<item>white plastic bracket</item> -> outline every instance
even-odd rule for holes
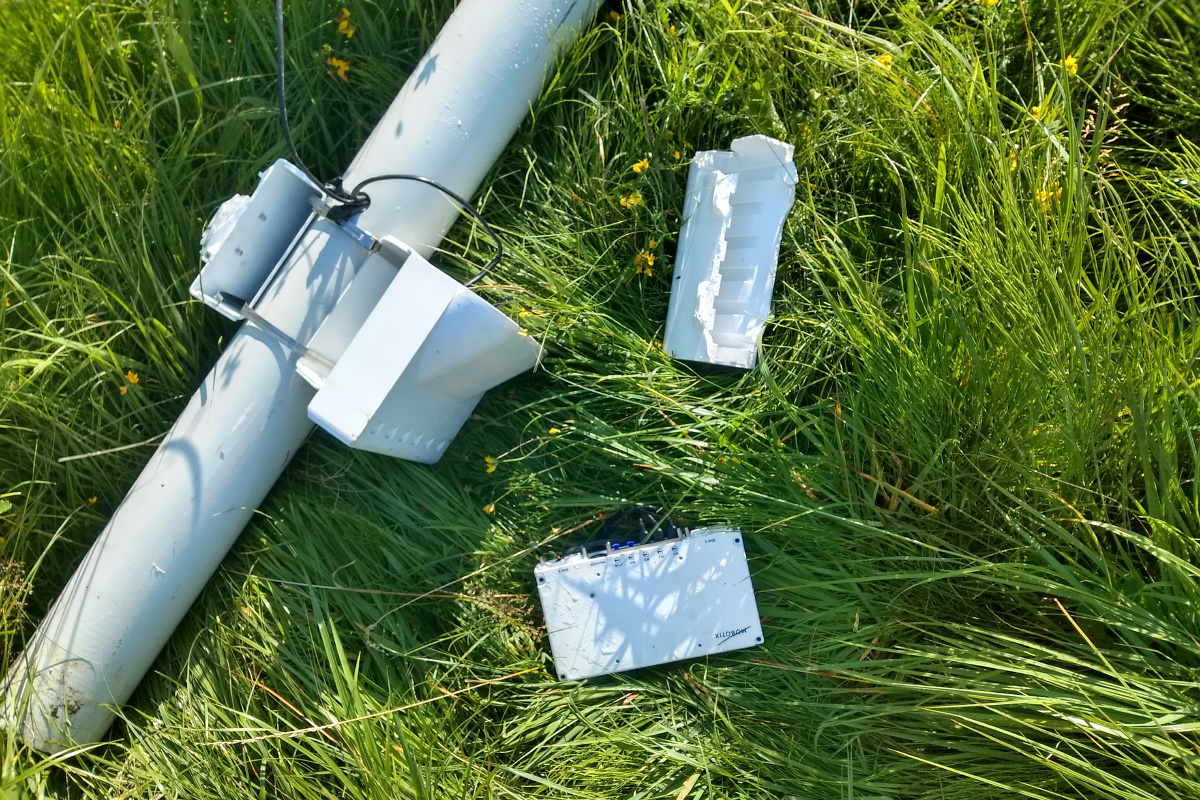
[[[749,369],[754,366],[764,325],[769,316],[783,223],[794,201],[797,172],[792,160],[794,146],[760,134],[733,140],[730,151],[697,151],[689,172],[679,244],[664,339],[664,350],[674,358]]]
[[[303,172],[281,158],[260,174],[259,184],[251,195],[235,195],[220,206],[206,227],[201,239],[202,270],[190,287],[190,295],[232,320],[243,320],[242,306],[255,298],[306,228],[313,214],[312,201],[324,194]]]
[[[425,463],[436,463],[487,390],[535,366],[543,352],[540,344],[507,316],[402,243],[385,236],[309,344],[310,353],[300,360],[296,371],[319,390],[307,409],[311,419],[344,443],[355,448]]]
[[[262,173],[253,195],[233,197],[219,208],[202,237],[203,268],[191,288],[192,295],[232,320],[248,319],[300,355],[295,371],[318,391],[308,406],[309,418],[350,447],[426,463],[437,462],[487,389],[535,366],[543,352],[540,344],[505,315],[401,242],[389,237],[377,239],[350,220],[332,226],[328,235],[345,236],[367,256],[323,322],[306,343],[292,337],[254,308],[284,260],[327,208],[322,190],[291,164],[281,159]]]

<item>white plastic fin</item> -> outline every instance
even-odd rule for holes
[[[304,358],[296,370],[319,390],[307,408],[311,419],[350,447],[426,463],[437,462],[487,389],[535,366],[542,352],[540,344],[500,311],[400,243],[385,239],[382,253],[402,251],[407,258],[347,345],[345,331],[333,316],[316,336],[310,349],[336,362],[330,371]],[[382,264],[376,271],[368,260],[363,274],[385,280]]]
[[[762,135],[734,139],[730,151],[697,151],[690,167],[663,349],[674,358],[749,369],[755,365],[758,345],[770,310],[783,223],[794,201],[797,174],[792,159],[794,146]]]

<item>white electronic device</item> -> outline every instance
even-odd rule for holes
[[[707,527],[645,544],[606,542],[602,549],[579,548],[560,559],[540,562],[534,571],[558,676],[567,681],[744,648],[763,643],[763,636],[746,559],[742,533],[730,527]]]

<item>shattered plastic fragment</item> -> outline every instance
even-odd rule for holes
[[[758,344],[770,307],[783,223],[794,200],[797,175],[792,159],[794,146],[765,136],[757,135],[735,139],[729,151],[703,151],[695,153],[690,170],[663,349],[674,358],[749,369],[755,365]]]

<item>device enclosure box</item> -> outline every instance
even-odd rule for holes
[[[698,529],[681,538],[617,549],[589,557],[581,552],[538,564],[534,571],[558,676],[567,681],[754,646],[764,641],[740,531],[726,526]]]

